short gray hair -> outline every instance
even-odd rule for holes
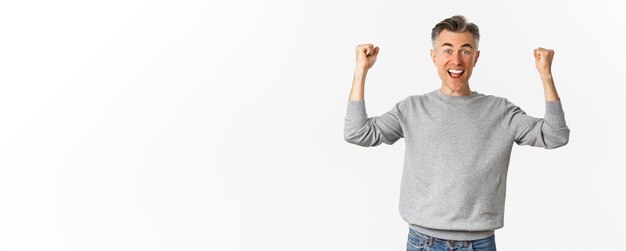
[[[461,15],[456,15],[449,18],[445,19],[434,26],[432,30],[431,37],[433,48],[435,48],[437,40],[440,34],[444,30],[448,30],[452,32],[458,32],[460,33],[468,31],[472,34],[476,41],[477,47],[480,38],[479,29],[477,25],[473,23],[468,23],[465,17]]]

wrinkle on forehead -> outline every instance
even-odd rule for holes
[[[479,41],[468,31],[462,32],[454,32],[447,30],[443,30],[437,38],[437,43],[442,45],[437,47],[449,46],[454,47],[454,44],[463,44],[460,47],[467,45],[473,49],[476,48],[477,50]],[[435,43],[433,48],[437,48]]]
[[[473,46],[471,44],[467,43],[464,44],[459,47],[461,48],[468,47],[472,49],[473,49]],[[440,46],[442,47],[447,46],[451,47],[455,47],[450,43],[446,43],[448,42],[445,43]]]

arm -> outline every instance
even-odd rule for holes
[[[543,85],[545,100],[548,102],[559,101],[560,99],[556,90],[553,79],[551,71],[551,66],[554,54],[554,50],[546,49],[539,47],[533,51],[536,67],[538,71]]]
[[[358,45],[356,49],[356,56],[357,64],[354,75],[351,92],[350,93],[349,100],[358,101],[364,101],[364,86],[366,77],[368,70],[372,67],[376,60],[379,51],[379,47],[375,47],[371,44],[365,44],[361,45]]]
[[[344,139],[348,142],[357,145],[367,147],[376,146],[382,143],[391,145],[404,136],[401,121],[404,121],[402,112],[406,99],[396,104],[391,110],[381,115],[368,118],[365,107],[364,101],[349,100],[345,118],[344,131]]]
[[[570,131],[566,124],[562,107],[560,101],[545,101],[545,113],[544,118],[536,118],[528,115],[519,107],[507,101],[506,102],[509,119],[509,124],[512,130],[514,142],[519,145],[527,145],[537,147],[542,147],[548,149],[554,149],[566,145],[569,140],[569,135]]]
[[[566,124],[563,109],[553,79],[551,71],[551,67],[554,51],[549,49],[539,48],[534,50],[535,63],[543,85],[545,101],[545,114],[543,119],[534,118],[525,114],[525,112],[515,105],[508,103],[511,116],[511,124],[513,125],[515,136],[515,142],[520,145],[527,145],[552,149],[568,144],[570,131]]]
[[[363,68],[359,67],[358,66],[355,70],[353,80],[352,87],[349,98],[350,101],[364,101],[364,87],[365,81],[367,74],[367,70]]]
[[[400,120],[401,115],[399,103],[394,106],[391,110],[380,116],[368,118],[365,107],[364,98],[364,85],[366,76],[368,71],[373,65],[378,54],[379,48],[375,47],[371,44],[358,45],[356,49],[357,55],[357,66],[355,70],[352,88],[350,94],[345,118],[344,131],[344,139],[350,143],[366,147],[379,145],[385,143],[390,145],[394,143],[403,136]]]

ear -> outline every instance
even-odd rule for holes
[[[475,66],[477,62],[480,55],[480,51],[478,51],[477,50],[476,55],[474,59],[474,66]]]
[[[436,51],[433,49],[430,50],[431,59],[434,65],[436,66]]]

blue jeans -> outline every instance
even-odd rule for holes
[[[486,238],[468,241],[460,241],[441,239],[423,234],[409,228],[409,232],[407,244],[407,251],[496,251],[495,235]]]

